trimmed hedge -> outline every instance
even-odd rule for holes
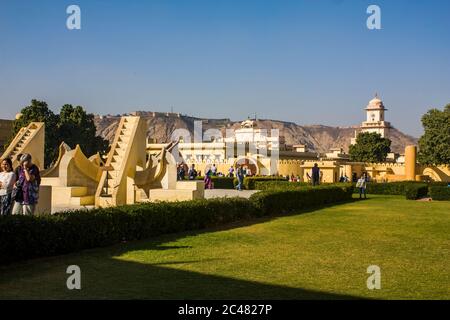
[[[411,184],[406,186],[405,191],[405,196],[407,200],[415,200],[423,198],[427,196],[428,194],[428,185],[426,184]]]
[[[292,191],[267,191],[255,193],[250,199],[237,198],[151,203],[100,209],[96,209],[89,211],[83,210],[59,213],[55,215],[37,216],[0,216],[0,265],[25,259],[69,253],[85,249],[110,245],[121,242],[148,238],[163,234],[206,228],[260,216],[290,212],[314,206],[339,202],[350,200],[352,196],[352,188],[349,184],[345,186],[325,186]]]
[[[285,177],[273,176],[254,176],[250,177],[244,177],[243,185],[244,189],[249,190],[256,190],[256,183],[258,182],[279,181],[288,181]],[[234,185],[237,186],[238,180],[237,182],[237,177],[234,182]]]
[[[284,180],[285,181],[255,181],[255,189],[258,190],[264,191],[279,190],[297,190],[303,188],[305,188],[311,186],[311,183],[305,182],[292,182]]]
[[[303,189],[283,191],[262,191],[252,195],[250,199],[255,205],[264,215],[270,215],[278,213],[286,213],[310,207],[344,201],[352,199],[353,188],[349,183],[341,186],[328,186],[308,187]]]
[[[82,210],[42,216],[23,216],[19,215],[0,217],[0,264],[24,259],[69,253],[85,249],[110,245],[124,241],[143,239],[163,234],[211,227],[238,220],[245,219],[258,215],[252,203],[246,199],[235,198],[229,199],[198,200],[179,202],[167,202],[143,204],[91,210],[91,211]]]
[[[424,185],[421,182],[407,181],[404,182],[397,182],[379,183],[371,182],[367,183],[367,187],[366,192],[369,194],[394,195],[406,195],[406,188],[416,185]]]
[[[234,189],[234,182],[235,178],[231,177],[226,177],[212,176],[211,178],[215,189]],[[202,180],[205,178],[203,177],[197,177],[197,180]]]
[[[432,200],[439,201],[450,201],[450,187],[446,186],[430,186],[429,189],[429,194],[432,199]]]
[[[373,183],[369,182],[366,190],[368,194],[395,195],[403,195],[409,200],[414,200],[422,198],[429,196],[433,198],[432,194],[433,192],[436,199],[448,200],[446,198],[446,194],[450,188],[448,188],[448,182],[431,182],[429,183],[413,181],[405,181],[403,182],[377,183]],[[354,191],[356,194],[359,190],[355,187]]]

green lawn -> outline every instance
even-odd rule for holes
[[[0,298],[58,298],[69,299],[90,298],[195,299],[199,298],[252,299],[318,299],[364,298],[383,299],[450,299],[450,203],[407,201],[402,197],[372,196],[367,200],[348,203],[295,215],[250,221],[245,224],[235,224],[222,229],[176,234],[63,256],[41,259],[0,267]],[[66,267],[73,264],[80,265],[82,274],[82,290],[66,290]],[[378,265],[381,269],[381,290],[368,290],[366,286],[368,265]]]

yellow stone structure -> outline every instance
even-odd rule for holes
[[[95,194],[102,173],[101,166],[101,159],[99,153],[89,158],[86,157],[78,144],[73,151],[64,142],[60,146],[58,159],[52,167],[42,172],[42,180],[41,185],[52,186],[52,204],[54,207],[89,206],[95,204]]]
[[[405,150],[405,180],[411,181],[415,181],[416,179],[416,161],[417,147],[415,146],[407,146]]]
[[[443,181],[450,182],[450,166],[422,166],[417,163],[417,146],[407,146],[405,150],[405,162],[367,163],[351,162],[341,149],[337,148],[328,153],[321,155],[308,151],[305,145],[286,146],[278,136],[267,137],[251,120],[244,121],[234,136],[207,142],[190,142],[178,141],[165,144],[157,144],[147,143],[147,128],[144,120],[137,116],[129,116],[121,118],[106,161],[97,154],[88,158],[77,145],[73,150],[63,142],[60,146],[58,158],[50,168],[44,170],[44,154],[45,124],[35,122],[21,129],[1,158],[12,157],[15,166],[19,165],[15,158],[20,153],[30,153],[41,170],[42,179],[38,209],[39,213],[49,212],[55,208],[77,208],[82,206],[105,207],[153,201],[178,201],[204,198],[204,181],[177,181],[177,155],[188,165],[195,164],[197,170],[203,173],[213,164],[217,167],[217,171],[226,175],[230,166],[241,164],[249,168],[252,175],[278,175],[298,177],[300,181],[306,182],[313,166],[317,163],[321,171],[320,179],[322,183],[331,183],[339,181],[340,177],[345,175],[349,178],[358,177],[365,171],[373,181],[382,182],[407,181]]]
[[[34,163],[41,171],[44,167],[45,124],[40,122],[32,122],[26,127],[21,128],[1,157],[1,160],[8,158],[12,159],[13,168],[19,167],[19,162],[18,155],[21,154],[27,153],[31,154]],[[51,211],[52,188],[47,186],[42,186],[40,189],[40,197],[39,202],[36,208],[36,214],[50,213]]]
[[[97,188],[95,197],[96,207],[101,207],[112,206],[135,203],[134,184],[133,179],[137,171],[143,171],[146,163],[146,155],[145,151],[146,143],[146,130],[145,123],[138,117],[122,117],[120,122],[105,165],[106,169],[101,176],[100,183]]]
[[[203,184],[199,182],[177,183],[176,161],[169,151],[172,146],[164,146],[156,156],[147,155],[146,148],[147,138],[146,134],[147,130],[145,121],[138,116],[122,117],[120,122],[97,188],[95,196],[95,207],[106,207],[150,201],[179,200],[187,200],[203,198]]]
[[[44,155],[45,133],[45,124],[41,122],[32,122],[26,127],[21,128],[13,140],[3,154],[2,153],[1,159],[9,158],[12,160],[14,168],[18,166],[19,164],[17,157],[20,154],[28,153],[32,155],[33,160],[34,164],[38,166],[42,170],[44,167]]]
[[[281,142],[279,137],[267,137],[260,128],[256,128],[255,122],[251,120],[242,121],[241,128],[236,130],[234,136],[219,139],[209,142],[180,142],[177,147],[182,161],[188,166],[194,164],[197,171],[203,174],[214,164],[219,172],[226,175],[230,167],[242,164],[249,169],[252,175],[294,176],[304,182],[308,181],[308,174],[311,175],[311,170],[316,162],[321,169],[321,183],[331,183],[338,182],[341,176],[347,176],[350,180],[355,175],[359,178],[365,171],[373,181],[388,182],[412,180],[419,181],[450,181],[450,171],[448,166],[429,167],[418,165],[416,161],[417,146],[406,146],[405,155],[405,163],[397,163],[393,161],[382,163],[361,163],[351,162],[348,155],[344,153],[343,148],[334,148],[322,155],[308,151],[305,145],[287,146]],[[390,124],[384,120],[384,114],[385,108],[380,99],[376,98],[369,102],[368,112],[379,111],[375,116],[375,122],[367,126],[374,130],[382,130],[383,135],[387,135]],[[151,155],[158,153],[163,148],[170,145],[149,143],[146,151]],[[237,152],[238,144],[245,145],[244,152]],[[271,157],[274,146],[277,146],[277,157]],[[265,154],[259,152],[260,148],[268,150]],[[253,148],[249,148],[249,143],[254,143]],[[369,121],[373,115],[368,115]]]

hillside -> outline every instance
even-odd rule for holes
[[[310,125],[304,126],[289,122],[273,120],[263,120],[257,120],[258,127],[268,129],[279,129],[280,135],[284,137],[287,144],[306,144],[311,151],[321,152],[325,152],[334,147],[342,147],[347,151],[351,140],[357,127],[333,127],[321,125]],[[143,112],[137,112],[132,114],[137,114],[146,119],[148,127],[148,136],[160,143],[169,142],[171,134],[175,129],[183,128],[189,130],[193,136],[194,121],[203,120],[203,130],[214,128],[221,130],[224,136],[226,128],[231,128],[236,129],[240,127],[240,122],[231,121],[230,119],[204,119],[171,113]],[[121,116],[116,116],[95,116],[95,122],[97,129],[97,133],[107,139],[112,141]],[[392,142],[391,150],[402,154],[406,145],[417,144],[417,139],[405,134],[394,128],[390,131],[390,138]]]

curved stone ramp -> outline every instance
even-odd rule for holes
[[[94,205],[95,200],[94,196],[100,180],[102,172],[101,168],[97,163],[98,154],[93,157],[87,158],[82,151],[78,144],[75,149],[71,150],[64,142],[60,147],[60,154],[57,161],[54,166],[43,174],[41,185],[52,187],[52,207],[64,207],[73,205],[77,206],[84,205]]]

